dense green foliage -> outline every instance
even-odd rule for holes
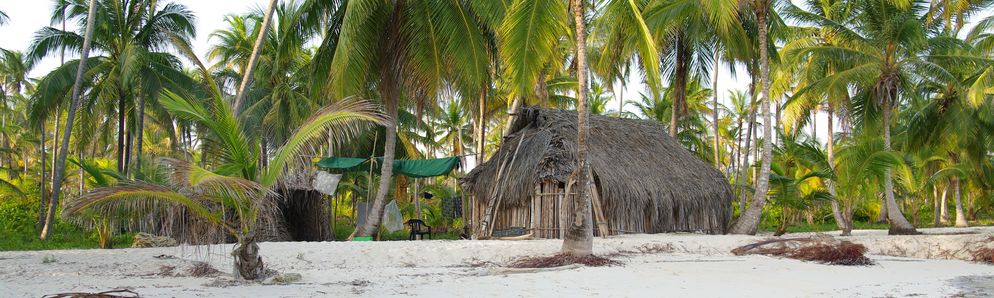
[[[66,119],[90,0],[54,0],[51,27],[39,28],[30,47],[0,51],[0,249],[95,247],[99,234],[124,244],[145,203],[164,202],[184,208],[240,239],[252,236],[256,221],[269,217],[267,197],[295,170],[313,171],[310,163],[318,156],[425,158],[458,155],[466,165],[482,163],[500,144],[517,106],[575,109],[578,85],[573,21],[567,0],[351,1],[284,0],[275,7],[271,27],[259,46],[255,73],[247,71],[266,11],[250,10],[226,17],[224,28],[214,28],[208,57],[198,57],[191,47],[196,15],[180,3],[146,0],[97,0],[92,54],[82,77],[80,106],[75,119]],[[736,217],[750,206],[761,205],[760,230],[782,232],[892,227],[908,221],[908,228],[989,223],[994,216],[994,119],[994,18],[988,15],[994,1],[846,0],[809,0],[801,1],[591,0],[586,3],[587,53],[590,67],[587,105],[591,113],[661,122],[689,150],[724,173],[736,191]],[[392,175],[386,167],[345,174],[333,200],[335,206],[334,235],[341,241],[353,232],[357,205],[380,206],[396,198],[406,220],[416,217],[413,201],[418,189],[443,197],[462,197],[456,180],[470,169],[463,168],[446,177],[416,180]],[[467,227],[462,219],[442,216],[440,200],[422,202],[422,217],[448,239]],[[37,240],[38,224],[49,205],[54,184],[67,199],[52,206],[59,213],[48,241]],[[70,159],[62,182],[53,184],[53,158],[61,142],[68,142]],[[750,81],[746,89],[719,94],[725,68]],[[47,73],[31,72],[41,59],[65,60]],[[68,120],[76,125],[68,141],[60,139]],[[224,221],[224,210],[237,210],[239,222]],[[641,88],[642,95],[619,98],[621,91]],[[763,121],[763,102],[768,102],[771,121]],[[381,239],[406,238],[399,233],[381,233]],[[252,80],[243,94],[236,94],[246,77]],[[0,26],[12,26],[0,11]],[[767,141],[772,152],[762,156]]]

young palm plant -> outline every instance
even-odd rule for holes
[[[236,238],[239,243],[232,253],[237,275],[250,280],[260,277],[263,267],[256,238],[263,224],[273,217],[275,192],[273,188],[288,168],[299,168],[306,165],[310,159],[299,157],[306,150],[325,143],[322,138],[329,136],[340,142],[351,137],[371,123],[381,124],[386,121],[375,105],[364,101],[346,99],[324,107],[313,114],[275,151],[267,165],[260,165],[259,137],[246,135],[243,123],[236,118],[230,106],[222,100],[219,89],[213,84],[212,95],[207,101],[185,98],[170,92],[165,92],[160,100],[164,107],[178,117],[205,127],[203,138],[214,147],[218,162],[207,169],[192,162],[166,158],[159,159],[169,178],[166,183],[158,184],[136,181],[122,182],[115,186],[99,188],[83,196],[68,201],[63,214],[72,215],[91,209],[109,213],[119,210],[142,210],[156,204],[181,207],[203,220],[219,227]]]

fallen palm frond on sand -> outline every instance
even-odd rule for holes
[[[96,293],[88,293],[78,292],[62,293],[47,295],[43,296],[43,298],[131,298],[142,297],[137,293],[130,290],[123,289],[121,290],[114,290]]]
[[[971,250],[970,253],[973,257],[972,261],[992,265],[994,265],[994,247],[992,247],[988,246],[982,246],[978,248]],[[990,236],[981,242],[985,242],[987,244],[994,243],[994,236]]]
[[[620,262],[615,261],[602,257],[592,255],[584,256],[577,256],[569,254],[558,254],[553,256],[543,257],[530,257],[517,260],[511,263],[508,267],[515,268],[550,268],[577,264],[594,267],[616,265],[620,265]]]
[[[755,254],[782,257],[833,265],[846,265],[850,266],[861,265],[872,265],[873,261],[865,256],[866,246],[848,241],[841,241],[826,235],[816,235],[811,237],[766,240],[732,249],[732,253],[736,255],[746,255]]]

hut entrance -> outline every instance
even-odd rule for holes
[[[325,241],[331,239],[330,218],[331,210],[329,201],[325,199],[321,193],[315,190],[311,189],[304,190],[300,189],[290,189],[281,191],[282,198],[277,200],[279,207],[288,235],[292,241]]]

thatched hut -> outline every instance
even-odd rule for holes
[[[595,235],[697,231],[716,234],[724,233],[729,225],[733,195],[730,185],[721,173],[689,152],[668,135],[665,127],[653,121],[614,118],[594,115],[590,117],[589,160],[593,174],[593,208]],[[469,220],[477,236],[488,237],[509,230],[525,230],[540,238],[560,238],[567,221],[571,217],[576,189],[574,173],[575,163],[577,113],[569,111],[529,108],[522,108],[503,144],[490,160],[478,166],[462,179],[464,189],[470,197],[471,210]]]

